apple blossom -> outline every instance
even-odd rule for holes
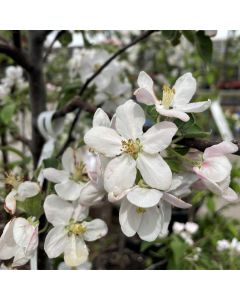
[[[92,197],[85,200],[89,203],[93,197],[96,201],[100,200],[104,195],[103,184],[100,182],[101,178],[98,178],[101,176],[100,165],[99,167],[100,162],[96,155],[90,152],[84,147],[76,149],[67,148],[63,154],[62,159],[62,164],[63,170],[59,170],[54,168],[47,168],[43,170],[44,177],[50,181],[55,183],[55,191],[62,199],[74,201],[79,199],[81,192],[83,191],[81,200],[84,201],[86,196]],[[94,193],[94,195],[87,195],[89,191],[90,194]]]
[[[5,227],[0,239],[0,260],[6,260],[10,259],[14,256],[13,264],[12,262],[12,267],[20,266],[26,264],[31,258],[34,254],[37,248],[38,244],[38,221],[33,217],[26,219],[19,217],[20,218],[15,218],[8,222]]]
[[[202,102],[189,103],[196,91],[196,81],[193,77],[191,73],[187,73],[183,75],[176,81],[175,85],[171,88],[165,84],[163,87],[163,94],[161,102],[156,97],[153,88],[153,82],[149,75],[148,75],[143,71],[141,71],[138,78],[138,83],[139,87],[134,93],[138,101],[147,105],[155,105],[157,112],[161,115],[168,117],[172,117],[177,118],[185,122],[187,122],[190,118],[186,113],[197,113],[202,112],[209,108],[211,102],[210,100]]]
[[[19,177],[12,174],[11,174],[6,177],[5,182],[13,187],[13,188],[10,193],[6,196],[5,200],[4,207],[7,212],[11,214],[14,214],[16,210],[16,205],[17,201],[19,201],[23,202],[25,199],[33,197],[39,193],[40,191],[40,187],[38,183],[29,181],[24,181]]]
[[[107,233],[107,226],[103,220],[95,219],[89,222],[84,221],[88,214],[88,209],[84,207],[76,202],[71,203],[62,199],[56,195],[52,194],[53,195],[48,195],[44,203],[44,210],[48,221],[54,226],[48,233],[45,241],[44,248],[49,258],[54,258],[64,253],[64,260],[66,264],[71,267],[76,267],[88,260],[88,249],[84,241],[94,241],[106,235]]]
[[[112,158],[106,167],[104,175],[104,186],[107,192],[117,194],[133,186],[136,178],[137,169],[139,170],[145,182],[151,187],[165,190],[170,187],[172,178],[172,173],[168,165],[162,158],[159,152],[165,149],[170,145],[171,141],[177,130],[176,124],[169,122],[161,122],[151,127],[147,132],[143,133],[143,126],[145,122],[145,117],[142,108],[131,99],[124,104],[119,106],[116,111],[115,126],[116,130],[102,126],[95,126],[87,132],[84,138],[85,143],[95,151],[107,157]],[[122,181],[122,185],[120,188],[118,182],[120,177],[124,177]],[[126,177],[121,175],[126,173]]]

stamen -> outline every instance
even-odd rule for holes
[[[66,230],[67,229],[69,235],[73,234],[78,236],[81,235],[86,232],[86,227],[79,223],[73,223],[72,220],[68,226],[66,226]]]
[[[5,183],[11,186],[16,189],[19,185],[19,184],[23,182],[23,178],[20,176],[16,175],[12,173],[6,173],[5,176]]]
[[[164,108],[169,109],[172,104],[173,98],[175,93],[175,89],[173,88],[172,90],[168,85],[164,85],[163,88],[163,96],[162,103],[164,107]]]
[[[141,152],[142,148],[142,146],[139,139],[136,139],[136,141],[131,140],[133,139],[129,139],[127,140],[123,140],[122,143],[122,151],[127,153],[134,157],[135,158],[137,158],[138,153]]]
[[[136,210],[137,213],[140,214],[147,212],[145,211],[147,210],[141,207],[137,207]]]

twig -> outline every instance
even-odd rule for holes
[[[121,48],[112,55],[95,73],[87,79],[85,83],[82,87],[78,95],[82,96],[89,85],[112,61],[123,53],[128,49],[130,48],[141,41],[145,39],[155,32],[157,32],[154,30],[148,30],[150,31],[146,31],[133,41],[126,45]],[[60,156],[64,151],[67,147],[73,140],[72,134],[79,117],[82,110],[82,107],[76,106],[80,103],[76,102],[75,101],[74,105],[69,104],[71,105],[71,109],[72,110],[68,109],[68,112],[72,112],[76,109],[79,109],[78,110],[74,119],[70,127],[69,134],[68,132],[68,137],[65,143],[59,152],[57,156]],[[56,112],[56,115],[59,115],[59,112]],[[64,115],[60,113],[61,117],[62,116]]]

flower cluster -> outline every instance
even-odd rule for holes
[[[192,246],[194,242],[193,241],[192,236],[197,232],[199,227],[198,224],[197,224],[193,222],[187,222],[186,224],[178,222],[174,222],[173,227],[173,229],[172,227],[174,233],[179,235],[188,245]]]
[[[124,103],[125,99],[129,97],[131,92],[131,86],[126,77],[123,81],[121,78],[122,73],[124,69],[124,64],[118,61],[114,61],[102,72],[102,76],[97,77],[93,82],[96,88],[96,94],[94,98],[95,105],[101,105],[104,110],[110,112],[114,111],[117,105]],[[110,55],[106,50],[86,50],[74,49],[73,53],[68,65],[70,78],[73,79],[79,77],[83,83],[91,76],[106,62]]]
[[[227,251],[232,255],[240,255],[240,241],[239,241],[235,238],[234,237],[230,243],[229,241],[224,239],[222,240],[217,241],[217,246],[216,244],[217,251],[221,252],[226,251]]]

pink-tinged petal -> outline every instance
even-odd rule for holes
[[[95,127],[91,129],[85,134],[84,139],[85,143],[95,151],[108,157],[113,157],[120,154],[121,153],[122,143],[122,139],[115,130],[106,127],[102,127],[98,126],[100,127]]]
[[[211,100],[207,100],[209,101],[206,101],[190,103],[183,105],[178,105],[174,106],[174,108],[180,111],[182,111],[188,113],[199,113],[204,111],[208,109],[211,105]]]
[[[93,127],[100,126],[106,127],[110,127],[110,120],[107,114],[100,108],[98,108],[95,113],[93,119]]]
[[[222,196],[224,200],[231,201],[229,202],[237,201],[239,198],[237,194],[234,190],[229,187],[223,192]]]
[[[112,192],[116,195],[117,195],[127,189],[131,188],[134,184],[136,177],[136,163],[134,159],[129,155],[128,154],[124,154],[111,160],[108,164],[105,170],[104,177],[104,186],[106,191],[108,192]]]
[[[25,252],[24,248],[18,247],[15,253],[14,259],[12,265],[13,268],[18,267],[19,267],[26,264],[29,260],[31,258],[27,256]]]
[[[193,168],[193,171],[197,173],[196,174],[202,178],[208,179],[215,182],[220,182],[224,180],[225,178],[229,176],[232,168],[232,166],[229,160],[224,156],[219,156],[217,157],[212,157],[208,159],[205,160],[200,168],[196,167]]]
[[[155,240],[159,235],[162,229],[162,219],[163,217],[159,210],[157,206],[147,208],[145,212],[142,213],[142,216],[141,223],[137,232],[140,238],[143,240],[150,242]]]
[[[5,199],[4,206],[5,211],[12,215],[15,214],[16,208],[16,198],[17,192],[16,190],[12,190],[6,197]]]
[[[55,258],[62,254],[64,251],[67,245],[68,239],[67,233],[64,227],[65,226],[58,226],[53,228],[49,231],[45,240],[44,247],[44,249],[47,254],[49,258]]]
[[[143,150],[148,153],[153,154],[157,153],[165,149],[171,144],[173,136],[175,135],[178,129],[176,125],[174,123],[165,121],[154,125],[145,133],[143,135],[141,139],[141,141],[143,145]]]
[[[69,221],[71,218],[73,214],[73,208],[72,204],[66,201],[61,199],[61,198],[54,194],[51,194],[46,197],[44,204],[44,210],[46,217],[49,222],[55,226],[60,225],[66,225]]]
[[[43,173],[44,178],[45,178],[49,181],[55,183],[60,183],[68,180],[69,176],[69,173],[65,171],[61,170],[58,170],[54,168],[47,168],[42,171]]]
[[[120,135],[126,139],[134,139],[138,138],[142,135],[143,131],[142,131],[144,123],[145,123],[145,117],[144,112],[140,105],[139,105],[132,100],[128,100],[128,101],[121,105],[116,109],[116,129]]]
[[[186,113],[179,110],[173,109],[166,109],[161,105],[156,105],[156,110],[159,114],[164,116],[173,118],[177,118],[183,121],[184,122],[186,122],[190,120],[190,118]]]
[[[127,199],[124,199],[121,204],[119,214],[119,220],[121,227],[122,231],[126,236],[130,237],[135,235],[139,228],[141,222],[142,214],[143,213],[137,213],[137,208],[136,206],[131,204]]]
[[[156,100],[155,95],[146,89],[144,88],[138,88],[134,93],[134,94],[136,97],[137,101],[146,105],[153,105],[157,103],[157,98]]]
[[[220,156],[228,154],[231,154],[238,151],[238,146],[232,143],[233,142],[224,141],[216,145],[214,145],[205,149],[203,156],[204,159],[210,158],[216,156]]]
[[[59,197],[65,200],[73,201],[77,200],[80,196],[80,195],[82,188],[82,184],[74,182],[75,181],[69,180],[68,181],[61,183],[56,184],[55,186],[55,190]]]
[[[207,189],[211,191],[213,193],[220,196],[222,195],[222,190],[220,186],[216,183],[210,180],[206,179],[202,179],[202,181]]]
[[[127,194],[127,198],[129,202],[138,207],[149,208],[147,207],[152,207],[158,204],[163,194],[163,193],[155,189],[149,189],[145,188],[135,187]]]
[[[169,166],[168,165],[159,154],[153,154],[151,155],[143,152],[141,153],[140,153],[137,159],[137,167],[139,170],[144,180],[150,187],[162,190],[168,190],[171,185],[172,177],[172,173]]]
[[[174,86],[173,87],[175,90],[175,94],[173,100],[174,105],[183,105],[189,103],[196,91],[196,86],[197,86],[195,78],[193,77],[191,73],[187,73],[178,78]]]
[[[15,254],[18,247],[13,237],[13,229],[14,223],[16,219],[12,219],[12,220],[8,222],[4,228],[3,232],[0,239],[0,259],[3,260],[7,260],[13,257]]]
[[[166,201],[170,204],[176,207],[184,209],[190,208],[192,205],[188,203],[187,203],[173,195],[165,192],[163,195],[162,199],[165,201]]]
[[[95,219],[89,222],[83,222],[82,225],[86,228],[86,232],[83,234],[84,240],[89,241],[94,241],[103,237],[107,234],[108,230],[108,228],[106,224],[103,220],[99,219]]]
[[[39,184],[35,183],[37,182],[25,181],[19,185],[17,190],[19,198],[18,200],[26,200],[24,199],[32,197],[36,195],[41,191]]]
[[[71,235],[68,239],[65,250],[64,251],[64,260],[67,265],[71,267],[76,267],[81,264],[86,262],[88,258],[88,249],[85,243],[82,238]]]
[[[90,181],[86,184],[85,184],[81,191],[80,197],[79,199],[79,203],[84,204],[82,205],[90,206],[97,203],[97,202],[102,200],[106,193],[103,187],[95,183],[95,182]]]

